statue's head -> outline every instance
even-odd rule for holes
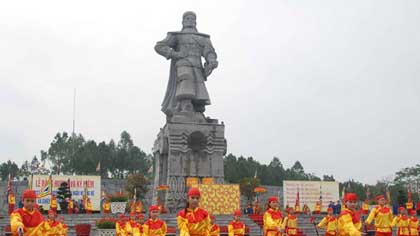
[[[191,11],[188,11],[183,14],[183,22],[182,20],[183,29],[188,28],[196,28],[196,15],[195,13]]]

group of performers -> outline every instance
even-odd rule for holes
[[[67,227],[62,220],[57,220],[56,209],[51,208],[48,212],[48,219],[45,220],[36,205],[36,191],[27,189],[22,194],[23,207],[15,210],[10,215],[10,222],[12,234],[15,236],[25,235],[23,236],[65,236],[67,233]],[[177,214],[177,223],[181,236],[216,236],[220,234],[220,227],[215,224],[215,218],[205,210],[199,207],[199,203],[201,195],[197,188],[191,188],[188,193],[188,197],[187,206]],[[149,207],[149,215],[148,220],[144,222],[144,217],[141,213],[131,212],[128,220],[125,215],[121,215],[116,223],[116,232],[117,236],[164,236],[167,232],[167,227],[165,222],[159,218],[161,210],[159,206],[153,205]],[[241,236],[245,234],[245,225],[240,221],[241,214],[241,210],[234,211],[234,218],[230,223],[228,227],[229,236]],[[103,210],[108,212],[108,207]]]
[[[344,197],[344,207],[341,213],[338,217],[334,216],[332,207],[328,208],[327,214],[315,227],[325,229],[325,236],[359,236],[367,234],[367,226],[374,222],[375,236],[392,236],[393,228],[396,227],[397,236],[419,236],[419,222],[415,210],[410,210],[408,213],[406,208],[400,206],[398,215],[394,217],[391,209],[386,204],[385,196],[381,195],[376,197],[378,205],[371,210],[367,218],[363,223],[357,208],[358,202],[357,194],[352,193],[347,193]],[[290,208],[286,209],[287,216],[283,218],[282,214],[279,208],[278,198],[274,196],[268,199],[268,208],[263,217],[264,225],[264,236],[281,236],[279,235],[295,236],[299,234],[297,217],[294,213],[295,208]]]
[[[289,235],[291,236],[298,235],[298,219],[295,213],[294,208],[290,208],[286,209],[287,214],[284,218],[279,208],[279,200],[277,196],[272,196],[268,198],[268,202],[267,209],[264,214],[263,219],[264,224],[263,228],[263,232],[265,236],[279,236],[283,234]]]
[[[187,194],[188,198],[186,207],[177,214],[177,224],[180,232],[179,236],[220,236],[220,227],[215,222],[215,217],[207,212],[205,209],[199,207],[199,205],[201,194],[197,188],[191,188]],[[147,221],[144,221],[144,216],[133,211],[130,213],[130,217],[128,220],[124,215],[120,215],[119,219],[116,224],[116,236],[162,236],[166,234],[168,229],[166,224],[163,220],[159,219],[160,212],[162,211],[161,207],[155,205],[149,206],[149,216]],[[233,215],[235,216],[228,226],[228,232],[229,236],[241,236],[245,234],[245,224],[240,220],[241,214],[241,210],[236,210]]]
[[[363,222],[357,209],[358,197],[355,193],[347,193],[344,198],[344,207],[340,215],[336,218],[332,213],[333,212],[331,208],[328,209],[328,215],[316,226],[320,228],[325,228],[325,236],[333,236],[337,235],[342,236],[359,236],[367,234],[367,228],[374,221],[375,236],[392,236],[393,228],[396,227],[397,236],[418,236],[419,224],[416,211],[410,209],[409,216],[406,208],[402,207],[399,208],[399,214],[394,217],[392,211],[389,206],[386,205],[386,200],[384,196],[379,194],[376,198],[378,205],[371,210],[366,220]]]
[[[68,204],[67,207],[67,213],[69,214],[73,214],[73,213],[77,214],[80,213],[80,208],[84,207],[83,208],[85,213],[88,214],[92,214],[92,209],[93,211],[91,199],[88,197],[87,198],[82,200],[81,204],[83,205],[81,207],[77,206],[77,202],[76,201],[71,199],[71,198],[67,200]],[[50,209],[53,209],[56,213],[57,211],[57,201],[55,196],[53,193],[50,203]]]
[[[374,222],[375,236],[392,236],[393,227],[397,227],[397,236],[418,236],[419,224],[415,211],[400,207],[398,215],[394,217],[391,209],[387,205],[384,195],[375,197],[378,205],[371,210],[366,220],[362,222],[358,208],[358,196],[353,193],[347,193],[344,197],[344,206],[340,216],[334,217],[332,208],[328,208],[328,213],[316,227],[325,229],[325,236],[360,236],[366,234],[366,227]],[[48,219],[45,219],[36,206],[36,194],[34,190],[25,190],[22,197],[23,207],[15,210],[10,215],[11,230],[13,235],[38,236],[46,235],[51,236],[65,236],[67,232],[67,227],[62,220],[58,220],[56,210],[53,202],[48,213]],[[199,205],[201,195],[197,188],[191,188],[187,194],[188,198],[186,207],[177,214],[177,223],[181,236],[216,236],[220,234],[220,228],[215,222],[215,218]],[[161,210],[159,206],[153,205],[149,207],[149,215],[148,220],[144,222],[144,216],[139,212],[140,208],[132,207],[129,219],[122,214],[116,223],[116,236],[164,236],[167,232],[167,224],[159,218]],[[263,236],[278,236],[282,235],[293,236],[299,235],[298,220],[293,208],[287,208],[285,218],[279,208],[279,199],[275,195],[268,199],[268,206],[263,216]],[[228,226],[228,236],[241,236],[245,234],[245,225],[241,220],[241,210],[236,210],[233,214],[233,219]],[[109,202],[105,201],[104,206],[104,212],[109,213]]]

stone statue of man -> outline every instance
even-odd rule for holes
[[[161,41],[157,42],[155,49],[157,53],[168,59],[171,59],[170,74],[166,92],[162,106],[162,110],[166,115],[170,117],[176,112],[197,112],[204,113],[206,105],[210,105],[210,100],[208,92],[205,85],[207,78],[218,65],[217,56],[210,40],[210,36],[205,34],[199,33],[196,28],[196,13],[189,11],[183,14],[183,19],[182,23],[183,27],[181,31],[173,32],[168,32],[167,37]],[[204,67],[202,63],[202,56],[205,60]]]

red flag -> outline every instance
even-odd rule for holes
[[[314,223],[315,219],[314,216],[311,216],[310,218],[310,222],[313,223]]]

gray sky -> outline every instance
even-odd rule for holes
[[[30,1],[5,1],[0,4],[0,161],[12,159],[20,163],[47,148],[58,131],[72,131],[73,88],[77,88],[76,131],[95,141],[118,139],[122,130],[128,130],[137,145],[149,153],[159,128],[166,122],[160,106],[165,91],[170,63],[153,51],[154,44],[165,37],[166,31],[180,30],[182,13],[188,9],[197,12],[198,31],[210,34],[219,57],[219,68],[215,70],[207,83],[213,105],[208,107],[206,114],[225,122],[228,151],[238,155],[251,156],[263,163],[268,163],[276,155],[287,168],[299,159],[307,171],[317,174],[332,174],[339,180],[353,179],[372,183],[402,168],[419,163],[420,141],[420,1],[357,0],[349,1],[326,0],[220,1]]]

